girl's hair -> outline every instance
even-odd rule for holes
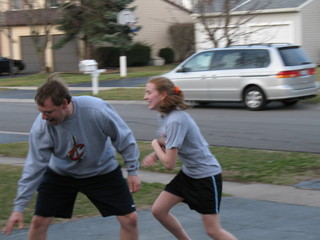
[[[165,98],[160,102],[160,106],[159,107],[161,112],[168,113],[172,111],[172,110],[181,109],[185,110],[186,109],[190,107],[190,106],[185,103],[184,102],[184,94],[180,89],[179,87],[174,85],[168,78],[159,76],[158,77],[154,77],[149,79],[148,82],[154,84],[156,89],[159,93],[163,93],[166,92],[167,94]]]
[[[70,103],[72,98],[67,85],[59,78],[57,73],[53,73],[48,77],[47,81],[38,88],[35,96],[34,99],[37,105],[43,106],[44,102],[47,98],[51,98],[51,99],[54,104],[54,105],[59,106],[63,103],[64,99],[67,99],[68,103]]]

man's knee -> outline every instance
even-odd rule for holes
[[[137,227],[138,219],[137,212],[132,212],[132,213],[125,215],[121,216],[117,216],[118,219],[122,227],[126,228],[130,227],[131,228],[135,228]]]
[[[41,229],[44,230],[48,229],[49,226],[52,220],[52,218],[50,217],[43,217],[35,215],[34,215],[31,222],[31,228],[35,230],[37,229]]]

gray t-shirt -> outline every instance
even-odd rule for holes
[[[185,174],[193,178],[202,178],[212,176],[221,173],[221,166],[210,150],[207,142],[202,135],[199,128],[196,123],[190,115],[184,111],[180,110],[174,110],[164,117],[160,116],[159,118],[160,124],[158,131],[159,136],[166,139],[166,149],[178,148],[178,158],[183,162],[182,170]]]

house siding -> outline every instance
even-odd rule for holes
[[[301,42],[303,47],[308,54],[312,60],[318,64],[320,64],[320,42],[319,44],[320,37],[320,33],[318,24],[320,23],[320,2],[319,0],[315,0],[310,2],[303,8],[301,16],[301,34],[302,38]]]
[[[161,48],[171,47],[170,38],[168,31],[170,26],[174,24],[179,23],[193,22],[189,12],[183,10],[171,4],[166,1],[160,0],[137,0],[133,2],[132,6],[136,6],[134,13],[137,18],[137,25],[142,26],[141,30],[137,32],[137,34],[134,38],[134,42],[142,42],[148,44],[152,47],[152,58],[155,59],[159,58],[158,53]]]

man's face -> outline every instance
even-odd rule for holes
[[[42,115],[42,119],[48,121],[50,124],[55,126],[60,124],[61,123],[66,119],[67,115],[68,104],[67,99],[65,99],[62,105],[58,106],[54,105],[54,104],[51,99],[52,98],[47,98],[44,102],[43,106],[38,105],[38,107],[37,107],[39,111]]]

